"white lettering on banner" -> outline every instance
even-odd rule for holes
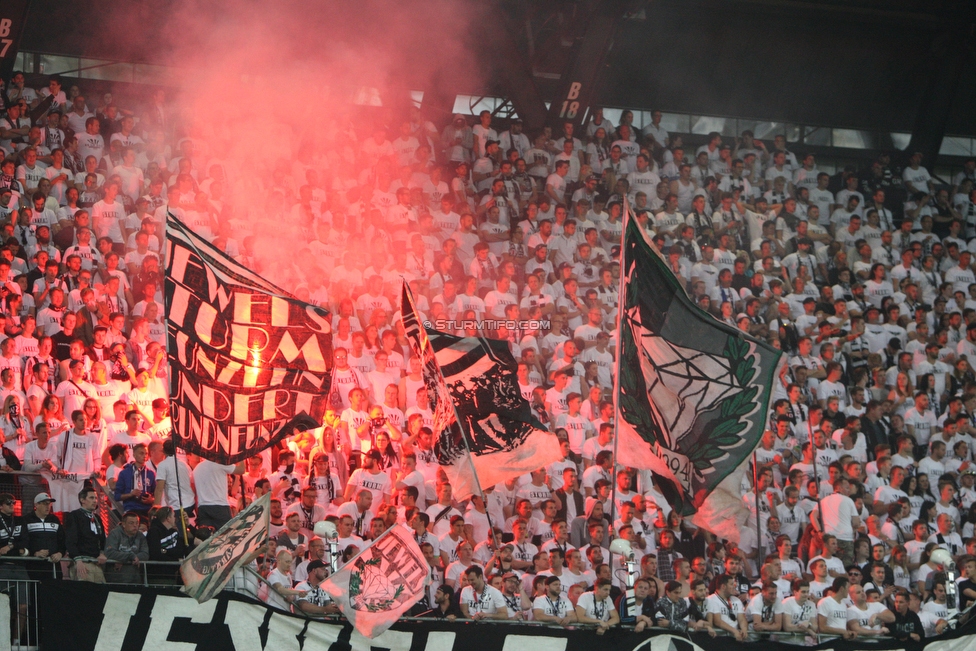
[[[218,306],[205,302],[191,288],[181,284],[174,278],[169,318],[171,329],[178,331],[191,329],[202,342],[239,361],[251,362],[256,350],[263,364],[271,364],[280,357],[290,364],[299,358],[310,371],[326,372],[328,360],[322,346],[329,340],[319,340],[331,334],[331,324],[312,307],[306,306],[304,315],[292,324],[287,300],[264,296],[245,291],[227,293],[223,287],[217,288]],[[269,331],[262,326],[284,329],[293,328],[303,334],[313,333],[299,346],[287,329],[275,345]],[[187,323],[191,304],[196,306],[193,325]],[[223,336],[217,340],[214,330],[217,323],[222,324]],[[232,301],[234,305],[228,313],[227,307]]]
[[[271,616],[269,623],[267,642],[264,648],[270,651],[302,651],[302,645],[298,639],[307,625],[305,621],[276,613]],[[313,644],[309,648],[323,648]]]
[[[181,424],[185,421],[187,426],[179,428],[187,437],[197,442],[205,450],[224,450],[231,456],[246,450],[252,449],[256,441],[267,441],[284,425],[292,419],[262,421],[240,426],[218,427],[214,420],[206,416],[200,416],[180,405],[174,403],[175,410],[174,421]]]
[[[503,645],[502,651],[522,651],[530,648],[534,651],[565,651],[568,642],[567,638],[542,637],[514,635],[507,635]]]
[[[303,625],[303,621],[276,615],[270,619],[267,645],[261,646],[260,635],[256,634],[263,621],[265,610],[250,604],[228,600],[225,622],[230,631],[235,651],[256,651],[298,648],[296,641]],[[349,641],[353,651],[369,651],[376,648],[388,649],[392,651],[409,651],[413,644],[413,633],[390,630],[371,640],[353,631]],[[321,622],[313,622],[306,631],[304,645],[305,649],[326,649],[340,637],[344,626]],[[429,632],[424,651],[452,651],[456,636],[455,632]],[[157,615],[154,609],[153,617]]]
[[[350,643],[353,649],[361,648],[384,649],[391,651],[410,651],[413,639],[413,634],[409,632],[388,630],[382,634],[372,639],[363,636],[354,630],[350,638]]]
[[[152,645],[145,645],[153,651],[194,651],[198,645],[190,642],[175,642],[168,639],[173,620],[178,617],[187,618],[194,623],[211,623],[218,601],[212,600],[200,604],[191,599],[161,595],[157,595],[153,610],[154,615],[147,636],[147,641],[152,640]],[[161,609],[165,616],[159,617],[155,616],[157,609]]]
[[[232,386],[225,390],[206,385],[195,386],[185,375],[181,375],[178,380],[174,401],[189,406],[215,420],[226,424],[243,425],[254,424],[275,420],[288,420],[295,414],[303,412],[310,413],[316,394],[292,390],[288,388],[272,389],[251,394],[234,393]]]
[[[190,341],[189,337],[183,332],[175,332],[176,350],[176,362],[194,375],[207,378],[233,388],[239,387],[252,388],[259,386],[278,386],[285,385],[289,388],[297,387],[307,384],[309,389],[321,389],[325,381],[325,374],[317,374],[310,370],[303,370],[296,376],[297,370],[277,367],[268,367],[246,366],[235,359],[207,349]]]
[[[103,610],[103,619],[94,651],[119,651],[124,641],[131,617],[135,615],[140,599],[140,594],[109,592]]]
[[[258,628],[262,625],[265,614],[264,610],[256,608],[251,604],[235,601],[228,601],[226,613],[224,620],[230,632],[235,651],[262,651],[261,636],[257,634]],[[336,629],[336,638],[341,626],[331,626],[323,624],[322,628]]]
[[[150,651],[180,651],[207,646],[203,638],[194,643],[170,641],[181,628],[185,635],[187,623],[226,625],[234,651],[298,651],[302,649],[326,650],[337,642],[353,651],[411,651],[414,647],[414,632],[391,629],[371,640],[349,629],[346,622],[339,624],[301,618],[274,611],[268,619],[266,644],[262,644],[262,629],[270,609],[262,604],[228,599],[222,620],[217,614],[218,599],[198,605],[194,599],[154,594],[108,592],[95,651],[119,651],[132,626],[134,636],[141,630],[146,631],[144,640],[130,641]],[[499,650],[496,642],[483,646],[490,651],[566,651],[573,636],[588,635],[584,632],[568,633],[562,630],[553,635],[532,635],[506,634]],[[676,641],[682,642],[676,648],[701,651],[702,647],[684,637],[662,634],[651,634],[648,638],[632,647],[634,651],[673,651]],[[427,631],[424,651],[454,651],[457,633],[449,631]],[[953,639],[937,640],[928,647],[942,651],[961,651],[973,648],[973,635],[965,635]],[[153,601],[148,631],[145,627],[146,620],[135,616],[142,597]],[[574,648],[588,648],[597,642],[591,639],[589,646],[581,647],[582,640],[577,638]],[[725,648],[720,644],[708,644],[709,649]],[[0,608],[5,605],[6,595],[0,595]],[[754,643],[741,648],[759,648]],[[471,637],[462,637],[462,643],[470,641]]]

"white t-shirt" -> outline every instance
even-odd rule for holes
[[[220,464],[207,460],[203,460],[193,469],[193,478],[197,493],[199,506],[229,506],[228,498],[227,476],[234,472],[236,466]]]
[[[277,567],[269,573],[267,580],[270,586],[274,586],[279,585],[285,588],[292,588],[292,580],[291,573],[281,573]],[[267,604],[273,607],[287,612],[291,612],[290,604],[273,589],[269,589],[267,595]]]
[[[862,610],[853,605],[847,608],[847,615],[848,621],[857,620],[859,624],[862,628],[879,632],[883,625],[880,621],[872,626],[868,625],[869,619],[879,613],[887,610],[883,603],[877,602],[872,603],[868,602],[864,610]]]
[[[723,621],[727,624],[734,627],[738,627],[738,621],[737,616],[744,613],[744,609],[740,600],[733,596],[727,601],[716,594],[712,594],[706,598],[707,613],[718,613]]]
[[[609,621],[611,615],[611,611],[614,607],[609,597],[601,601],[596,601],[594,592],[586,592],[578,597],[577,605],[584,609],[586,617],[602,621]]]
[[[843,603],[838,602],[832,597],[825,597],[818,602],[817,609],[818,615],[823,615],[826,619],[826,626],[843,630],[847,630],[847,620],[848,622],[847,609]]]
[[[781,599],[775,599],[773,604],[770,606],[765,605],[762,593],[755,595],[750,601],[745,612],[750,625],[752,625],[752,615],[757,614],[761,616],[761,621],[771,621],[773,615],[783,613],[783,607]]]
[[[369,490],[373,497],[373,505],[378,506],[383,500],[385,495],[391,495],[391,481],[389,476],[386,472],[381,472],[375,475],[364,469],[361,468],[354,471],[348,480],[347,487],[353,487],[352,494],[354,498],[362,489]]]
[[[466,586],[462,591],[460,597],[460,603],[468,605],[468,614],[473,615],[480,612],[489,615],[495,614],[498,610],[505,610],[507,613],[507,607],[502,593],[494,587],[486,584],[480,593],[476,593],[472,586]]]
[[[851,522],[851,518],[858,515],[854,502],[848,497],[837,492],[821,499],[820,507],[826,532],[835,535],[839,541],[853,542],[854,538],[854,533]]]
[[[815,603],[809,599],[801,605],[797,601],[795,597],[791,597],[784,599],[781,603],[781,611],[785,617],[789,617],[794,626],[798,626],[801,622],[808,621],[812,621],[817,612]]]
[[[573,607],[572,603],[561,595],[554,600],[547,595],[535,598],[533,602],[533,609],[541,610],[543,614],[560,618],[565,617],[568,612],[573,612]]]
[[[195,495],[191,483],[191,470],[186,464],[181,462],[177,465],[175,457],[166,457],[156,468],[156,474],[157,482],[161,480],[165,481],[164,500],[164,505],[174,508],[191,508],[195,502]],[[182,497],[182,504],[179,503]]]

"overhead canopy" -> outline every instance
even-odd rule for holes
[[[976,3],[964,0],[826,0],[817,3],[793,0],[655,0],[645,5],[646,20],[624,20],[609,57],[605,84],[598,100],[608,105],[711,115],[722,115],[879,130],[911,131],[933,64],[933,53],[944,47],[966,47],[967,27],[973,22]],[[127,61],[173,65],[172,31],[159,28],[187,2],[130,0],[34,0],[22,46],[25,50]],[[444,55],[444,36],[428,33],[429,3],[417,0],[396,3],[408,18],[419,20],[408,36],[397,35],[411,59],[438,62],[422,71],[409,64],[382,74],[414,89],[474,94],[506,95],[500,72],[513,61],[483,55],[483,21],[495,11],[478,2],[449,2],[437,10],[458,12],[451,20],[466,27],[460,36],[469,54],[460,60]],[[290,50],[314,55],[325,42],[357,33],[359,37],[348,42],[367,55],[386,27],[374,18],[391,5],[366,0],[355,3],[329,3],[333,20],[307,23],[289,35]],[[964,68],[946,131],[951,134],[976,135],[976,64]],[[208,10],[219,16],[222,3],[200,0],[201,11],[194,27],[205,25]],[[517,1],[499,0],[510,8]]]

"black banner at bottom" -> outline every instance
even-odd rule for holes
[[[726,637],[711,638],[703,633],[685,637],[657,629],[640,633],[624,628],[612,629],[600,637],[593,629],[566,629],[522,624],[427,621],[401,621],[381,636],[371,640],[358,635],[348,623],[310,620],[274,610],[255,600],[227,592],[201,605],[175,590],[98,585],[64,581],[48,581],[40,586],[39,613],[43,650],[72,651],[152,651],[179,649],[202,651],[426,651],[589,651],[594,649],[620,651],[730,651],[734,646],[747,651],[767,650],[796,651],[800,646],[844,651],[885,650],[966,651],[976,649],[976,625],[971,622],[963,628],[920,643],[906,643],[884,638],[876,642],[835,640],[821,643],[788,644],[771,640],[737,643]]]

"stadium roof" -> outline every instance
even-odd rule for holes
[[[976,20],[976,1],[963,0],[654,0],[643,5],[642,20],[623,20],[610,55],[600,103],[638,108],[658,107],[665,111],[773,119],[806,124],[911,132],[915,116],[941,52],[948,48],[968,48],[969,63],[964,66],[946,133],[976,135],[976,57],[973,53],[973,25]],[[22,46],[24,50],[158,64],[174,65],[165,41],[153,33],[182,2],[175,0],[34,0]],[[452,69],[446,79],[459,85],[455,92],[505,95],[499,71],[513,62],[478,56],[478,32],[473,28],[471,41],[475,50],[469,70]],[[546,1],[500,0],[503,7],[547,7]],[[412,46],[429,49],[427,57],[438,58],[438,39],[422,39]],[[146,26],[146,31],[118,28],[120,16]],[[355,3],[358,17],[367,16],[366,2]],[[466,79],[482,79],[478,87],[464,87]],[[475,4],[457,0],[460,12]],[[329,26],[325,25],[318,34],[327,39]],[[569,4],[549,1],[551,7]]]

